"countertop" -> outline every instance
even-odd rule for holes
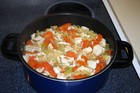
[[[140,17],[139,19],[140,15],[140,0],[132,0],[134,1],[130,0],[109,0],[109,4],[110,4],[113,10],[116,17],[117,17],[118,21],[121,26],[126,37],[133,47],[134,50],[138,58],[138,61],[140,65],[140,51],[139,46],[140,48],[139,40],[140,30],[139,32],[140,26]]]
[[[10,33],[20,33],[26,25],[34,19],[39,17],[44,14],[45,9],[48,5],[49,0],[48,1],[42,0],[15,0],[15,2],[14,2],[7,0],[0,0],[0,46],[5,36],[9,34]],[[16,61],[8,59],[2,56],[1,51],[0,52],[0,93],[37,93],[29,84],[26,80],[24,74],[22,61]],[[134,65],[130,65],[130,66],[126,68],[112,69],[110,71],[109,76],[106,82],[103,86],[97,93],[139,93],[140,91],[140,81],[137,75],[133,66]],[[102,22],[108,27],[110,27],[111,30],[115,30],[114,29],[110,21],[110,20],[107,19],[108,17],[109,16],[104,13],[105,10],[101,0],[91,0],[93,6],[97,8],[94,11],[99,15],[104,15],[104,17],[97,16],[96,18]],[[87,3],[86,0],[78,0],[76,1],[81,1],[85,3]],[[50,0],[50,2],[54,2],[57,0]]]
[[[122,41],[123,40],[129,42],[131,44],[133,48],[134,54],[133,65],[140,79],[140,62],[139,58],[140,60],[139,41],[139,37],[140,31],[139,33],[140,25],[139,27],[140,21],[139,17],[140,15],[140,10],[139,12],[140,7],[139,4],[140,6],[140,1],[138,0],[132,0],[134,1],[130,0],[101,0],[103,1],[106,8],[113,23]]]

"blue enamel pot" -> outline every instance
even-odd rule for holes
[[[39,93],[94,93],[100,89],[104,84],[106,81],[107,80],[110,69],[112,67],[116,68],[117,67],[126,67],[131,64],[131,63],[133,59],[133,53],[131,45],[129,43],[122,41],[116,41],[111,31],[103,24],[97,20],[89,17],[76,14],[66,13],[62,13],[58,14],[54,14],[40,17],[41,18],[36,19],[27,25],[22,32],[23,33],[14,33],[7,35],[3,41],[1,48],[3,56],[8,57],[6,58],[14,59],[22,61],[23,65],[25,69],[25,76],[32,87]],[[37,30],[42,30],[53,25],[61,25],[68,22],[72,22],[71,23],[76,25],[85,26],[89,28],[94,30],[96,32],[103,35],[103,36],[109,44],[112,50],[113,50],[112,57],[108,65],[102,70],[98,73],[92,76],[90,76],[86,78],[75,80],[71,80],[57,79],[42,75],[30,67],[25,61],[22,56],[22,54],[25,42],[30,39],[31,34],[35,32]],[[13,46],[15,46],[13,48],[9,50],[7,47],[7,46],[9,42],[14,42]],[[128,57],[126,58],[121,57],[121,51],[125,51],[125,52]]]

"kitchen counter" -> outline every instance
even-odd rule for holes
[[[134,50],[138,58],[139,61],[140,59],[140,51],[139,46],[140,48],[139,40],[140,30],[139,32],[140,26],[140,17],[139,19],[140,15],[140,0],[132,0],[134,1],[130,0],[109,0],[109,2],[115,14],[115,15],[117,18],[127,38],[134,48]]]
[[[54,2],[57,0],[15,0],[15,2],[14,2],[7,0],[0,0],[0,46],[2,42],[4,38],[4,37],[10,33],[20,33],[26,25],[34,19],[44,15],[44,11],[46,10],[46,6],[48,6],[50,2]],[[0,52],[0,93],[37,93],[29,84],[26,80],[24,74],[22,63],[19,61],[14,61],[6,58],[2,56],[1,51]],[[137,75],[133,66],[133,65],[128,66],[130,67],[125,68],[115,69],[111,69],[109,75],[109,76],[106,82],[103,86],[97,93],[139,93],[140,89],[140,81]],[[108,21],[108,15],[106,15],[105,10],[106,12],[105,8],[102,3],[101,0],[91,0],[92,3],[89,4],[97,8],[93,11],[97,13],[96,14],[100,15],[104,15],[104,17],[97,16],[95,17],[107,26],[107,27],[111,27],[108,29],[114,30],[114,28],[109,19]],[[81,1],[85,3],[87,3],[86,0],[78,0],[76,1]]]
[[[121,38],[121,40],[127,41],[127,42],[131,43],[132,47],[133,47],[134,53],[133,65],[140,79],[140,53],[139,46],[140,48],[139,42],[139,38],[140,30],[139,32],[140,26],[139,27],[140,22],[140,18],[139,20],[140,12],[140,8],[139,4],[140,6],[140,1],[138,0],[133,0],[135,1],[129,0],[101,0],[103,1],[106,8],[116,29],[117,29],[118,33]]]

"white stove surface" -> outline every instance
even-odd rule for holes
[[[134,49],[134,54],[133,65],[137,73],[139,78],[140,78],[140,59],[139,61],[140,57],[139,53],[140,49],[138,52],[137,49],[138,49],[140,44],[139,45],[139,40],[135,40],[140,37],[138,35],[139,32],[140,34],[140,31],[136,31],[140,29],[137,29],[136,28],[135,32],[131,31],[128,31],[130,30],[126,27],[130,25],[129,24],[127,21],[131,19],[130,18],[125,20],[126,16],[124,19],[124,14],[121,16],[123,18],[121,19],[119,15],[115,14],[119,12],[118,11],[114,11],[113,7],[114,8],[115,7],[116,9],[116,7],[115,5],[119,3],[120,3],[120,1],[120,0],[116,0],[115,2],[115,0],[110,2],[110,0],[102,0],[110,16],[110,18],[111,18],[114,25],[121,39],[121,40],[126,41],[130,43],[131,43],[131,44]],[[125,0],[127,3],[128,5],[128,2],[128,1],[130,2],[129,4],[131,4],[131,2],[130,1],[132,1],[132,0],[128,0],[127,1]],[[138,9],[136,8],[135,9],[133,12],[135,11],[136,12],[135,14],[138,14],[136,9]],[[134,3],[139,2],[139,0],[134,0],[136,2]],[[138,34],[135,34],[133,37],[132,32]],[[125,9],[126,7],[124,8],[125,5],[121,5],[123,6],[122,8]],[[120,10],[121,6],[118,7],[119,6],[116,6],[119,8]],[[136,25],[138,28],[140,27],[140,26]],[[111,4],[115,4],[114,3],[116,4],[112,6]],[[122,12],[125,13],[126,15],[126,11]],[[126,22],[128,24],[123,24]],[[124,0],[122,0],[121,1],[123,1],[124,4]],[[139,20],[138,18],[138,22],[140,22]],[[131,23],[134,21],[130,21]],[[133,27],[130,28],[133,29]],[[130,15],[133,16],[135,15]],[[136,4],[133,6],[135,6]],[[140,6],[139,4],[138,6]],[[129,11],[128,9],[127,11]],[[131,13],[133,14],[135,13]],[[137,46],[136,44],[137,42]]]

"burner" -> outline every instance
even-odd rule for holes
[[[48,8],[45,13],[45,15],[55,13],[72,13],[84,15],[89,16],[94,18],[95,17],[93,12],[92,9],[85,4],[84,3],[72,1],[73,2],[63,1],[62,2],[58,2],[48,7]]]

